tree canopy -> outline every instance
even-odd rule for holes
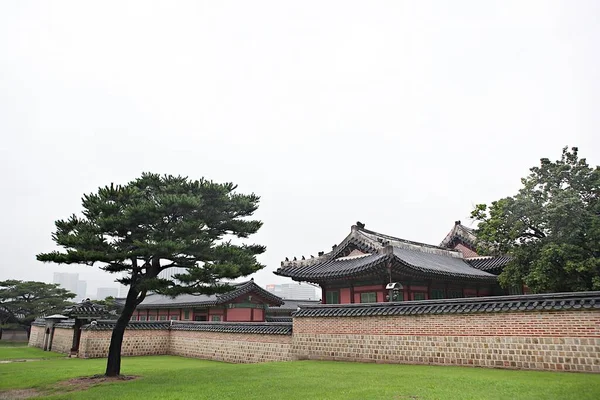
[[[505,286],[526,284],[533,292],[548,292],[600,290],[600,167],[590,167],[584,158],[579,158],[577,149],[564,147],[561,159],[554,162],[542,157],[540,165],[530,169],[531,173],[522,180],[522,187],[516,195],[492,202],[489,206],[485,204],[476,205],[471,216],[479,223],[476,231],[483,252],[512,255],[512,259],[499,277],[500,283]]]
[[[148,291],[174,296],[181,293],[212,294],[230,290],[230,286],[223,283],[223,279],[230,280],[253,273],[263,267],[255,257],[265,251],[265,246],[241,243],[241,239],[247,238],[258,231],[263,222],[248,218],[258,209],[259,197],[254,194],[240,194],[233,183],[215,183],[206,179],[192,180],[185,177],[145,173],[139,178],[125,185],[112,185],[101,188],[95,193],[84,195],[82,200],[83,216],[72,215],[69,219],[56,221],[56,231],[52,236],[54,241],[66,250],[37,255],[39,261],[69,264],[98,265],[107,272],[119,274],[117,281],[129,286],[127,298],[113,333],[106,374],[112,376],[120,373],[120,351],[124,330],[136,306],[143,301]],[[186,272],[175,275],[174,279],[163,279],[159,277],[160,272],[173,267],[183,268]]]
[[[69,300],[76,296],[65,289],[60,288],[58,284],[49,284],[42,282],[14,280],[7,280],[5,281],[0,281],[0,326],[9,323],[17,323],[29,331],[29,327],[32,321],[37,317],[51,314],[60,313],[68,306],[72,304]]]
[[[117,303],[115,298],[113,296],[109,296],[104,299],[98,300],[91,300],[92,303],[102,306],[108,312],[112,314],[114,314],[121,311],[122,306],[118,303]]]

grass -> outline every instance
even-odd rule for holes
[[[44,351],[38,348],[27,347],[27,343],[19,342],[14,342],[0,341],[0,361],[7,360],[30,359],[41,359],[50,358],[65,357],[65,355],[53,352]]]
[[[44,394],[47,399],[158,399],[391,399],[449,399],[572,399],[583,400],[600,398],[600,375],[591,374],[498,370],[457,367],[395,365],[307,361],[255,364],[230,364],[170,356],[124,357],[122,372],[129,375],[136,375],[141,378],[131,381],[104,383],[82,391],[64,392],[65,388],[57,383],[75,377],[95,375],[104,371],[106,359],[50,359],[37,362],[0,364],[0,390],[33,388]],[[4,358],[9,348],[0,348],[0,359]]]

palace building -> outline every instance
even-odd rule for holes
[[[270,306],[275,307],[285,305],[283,300],[255,284],[253,280],[232,285],[234,290],[219,295],[180,295],[174,298],[153,293],[146,296],[143,302],[136,309],[131,320],[138,321],[166,321],[171,320],[227,322],[264,322],[266,318],[266,312]]]
[[[475,243],[476,238],[472,230],[456,221],[455,225],[439,246],[410,241],[368,230],[360,221],[351,228],[351,233],[328,253],[321,252],[315,257],[283,261],[275,274],[291,278],[296,281],[312,282],[322,288],[322,304],[364,303],[471,297],[509,294],[497,284],[497,276],[511,259],[505,256],[495,257],[478,255]]]

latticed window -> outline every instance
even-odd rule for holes
[[[140,316],[139,319],[141,321],[146,321],[147,317],[145,316]]]
[[[339,304],[339,292],[337,291],[327,291],[326,294],[326,304]]]
[[[211,321],[218,322],[222,321],[221,320],[221,316],[214,315],[211,317]]]
[[[426,298],[426,294],[423,292],[414,292],[413,295],[413,300],[425,300]]]
[[[159,320],[163,321],[167,319],[167,316],[165,315],[161,315],[160,317],[159,315]]]
[[[445,298],[445,293],[444,289],[432,289],[431,292],[431,299],[441,299]]]
[[[361,293],[360,296],[360,302],[363,303],[372,303],[377,302],[377,299],[376,292],[368,292],[366,293]]]
[[[190,311],[188,310],[184,310],[184,319],[186,319],[186,320],[190,318]]]
[[[463,296],[463,291],[459,289],[449,289],[448,292],[448,297],[451,298],[462,298]]]

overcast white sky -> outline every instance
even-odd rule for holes
[[[110,182],[126,183],[146,171],[237,182],[241,192],[254,192],[263,197],[257,216],[266,223],[254,240],[268,247],[261,259],[268,266],[254,277],[260,285],[288,281],[272,274],[283,258],[325,252],[346,236],[355,220],[365,221],[367,228],[412,240],[438,244],[458,218],[466,222],[473,205],[516,193],[522,176],[542,157],[558,158],[563,145],[577,145],[592,164],[600,164],[600,24],[599,1],[234,1],[109,2],[4,0],[0,4],[0,162],[2,226],[0,279],[12,278],[51,281],[53,271],[79,272],[93,294],[98,286],[111,286],[114,278],[96,268],[40,264],[34,255],[55,249],[51,237],[55,220],[80,211],[80,196]]]

